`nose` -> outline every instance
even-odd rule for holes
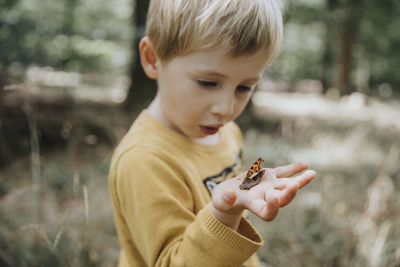
[[[234,111],[234,100],[235,102],[234,96],[228,94],[224,94],[217,98],[216,98],[211,108],[211,112],[213,115],[218,117],[218,119],[223,120],[231,117]]]

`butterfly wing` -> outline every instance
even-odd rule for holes
[[[250,168],[247,173],[245,178],[241,185],[238,187],[242,190],[248,190],[259,183],[261,179],[261,178],[264,174],[265,171],[263,169],[262,172],[260,166],[263,161],[264,160],[260,157]],[[256,173],[258,173],[253,177],[251,176]]]
[[[261,179],[263,176],[265,172],[265,170],[263,170],[258,173],[258,174],[251,178],[245,178],[241,185],[238,187],[242,190],[248,190],[259,183],[260,183]]]
[[[251,166],[246,175],[246,179],[247,178],[251,177],[254,173],[257,173],[261,171],[261,170],[260,166],[263,161],[262,157],[261,157]]]

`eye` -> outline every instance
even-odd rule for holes
[[[213,81],[201,80],[197,80],[198,85],[200,85],[202,87],[213,87],[217,86],[217,83]]]
[[[240,92],[244,92],[242,93],[246,92],[250,92],[252,89],[252,87],[240,85],[237,87],[237,91]]]

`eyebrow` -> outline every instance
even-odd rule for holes
[[[227,75],[220,73],[216,71],[211,71],[203,70],[205,71],[200,70],[196,70],[197,73],[201,75],[206,75],[213,76],[221,78],[227,78]],[[258,76],[247,79],[246,79],[242,82],[255,82],[255,83],[261,80],[262,75],[258,75]]]

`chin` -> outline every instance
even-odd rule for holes
[[[199,131],[195,133],[191,134],[193,135],[188,135],[191,137],[189,138],[196,139],[200,139],[204,138],[208,136],[211,136],[207,134],[200,131]]]

